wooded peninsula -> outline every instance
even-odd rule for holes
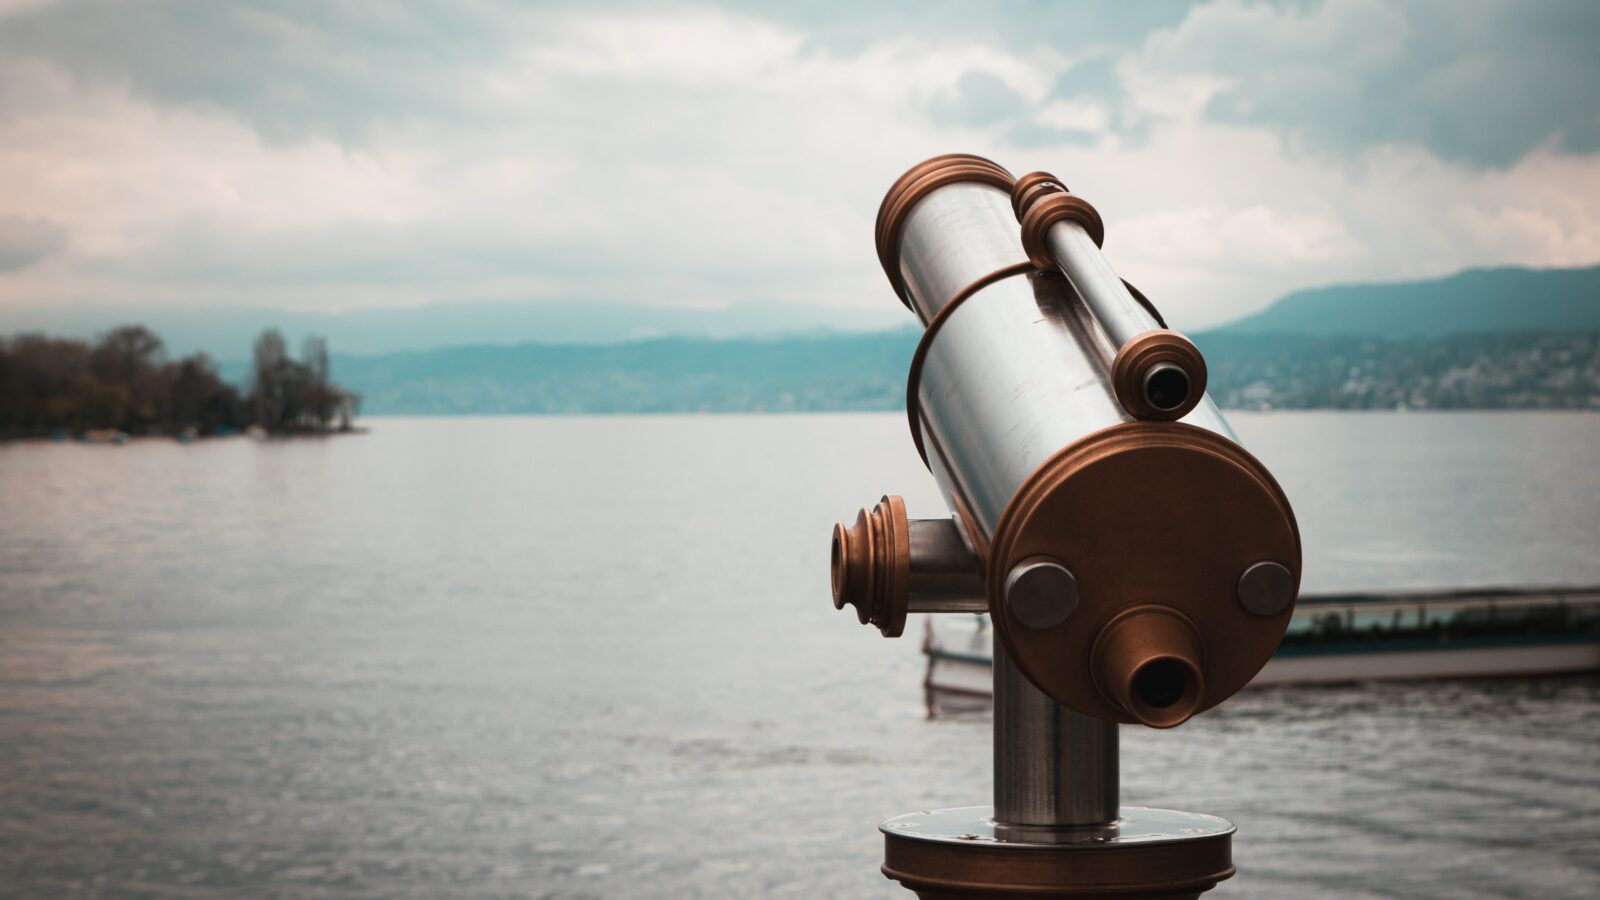
[[[92,343],[31,333],[0,339],[0,438],[99,435],[169,435],[182,438],[233,434],[256,429],[271,435],[325,434],[351,430],[360,397],[331,382],[328,343],[318,336],[305,339],[298,361],[290,356],[283,335],[276,329],[265,331],[255,340],[249,390],[243,393],[220,377],[213,360],[201,353],[170,361],[160,338],[142,325],[123,325],[104,334]]]

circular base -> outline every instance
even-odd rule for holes
[[[1231,858],[1231,838],[1236,828],[1227,820],[1203,814],[1138,807],[1121,807],[1118,820],[1108,826],[1055,830],[1002,825],[994,821],[990,806],[925,811],[891,818],[879,826],[886,839],[883,873],[926,900],[972,900],[985,897],[1076,898],[1193,898],[1235,873]]]

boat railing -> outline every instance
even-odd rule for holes
[[[1328,595],[1303,599],[1282,641],[1287,645],[1358,641],[1419,639],[1446,640],[1511,636],[1578,636],[1600,633],[1600,589],[1467,591],[1377,595]]]

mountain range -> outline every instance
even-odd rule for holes
[[[410,414],[886,410],[902,406],[906,371],[919,334],[913,326],[883,327],[908,318],[891,303],[875,313],[750,304],[718,310],[665,309],[624,304],[484,304],[340,314],[279,314],[272,322],[292,336],[311,330],[331,337],[335,380],[363,395],[365,412]],[[1208,356],[1211,392],[1224,405],[1279,408],[1508,407],[1600,408],[1600,266],[1577,269],[1480,269],[1426,281],[1332,286],[1290,293],[1257,314],[1193,336]],[[145,320],[178,353],[228,337],[231,347],[246,348],[261,324],[244,311],[223,309],[194,321]],[[223,375],[242,384],[249,368],[238,353],[220,353]],[[18,327],[0,318],[0,331]]]
[[[295,344],[306,335],[319,335],[341,352],[367,355],[486,344],[605,344],[673,336],[717,339],[830,330],[865,331],[892,328],[907,321],[906,311],[893,301],[862,307],[831,308],[797,304],[749,302],[706,308],[668,307],[626,302],[498,301],[465,301],[408,307],[389,307],[329,312],[273,309],[219,304],[206,307],[152,307],[141,309],[131,317],[162,336],[169,352],[177,356],[200,352],[226,361],[247,355],[256,336],[266,328],[278,328]],[[127,310],[90,306],[0,306],[0,334],[32,330],[87,340],[130,319]]]
[[[1465,333],[1568,331],[1600,329],[1600,266],[1569,269],[1492,268],[1467,270],[1444,278],[1409,282],[1337,285],[1289,293],[1260,312],[1214,330],[1232,334],[1299,334],[1323,336],[1383,336],[1391,339]]]

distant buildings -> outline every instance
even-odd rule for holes
[[[1528,334],[1520,333],[1455,335],[1394,341],[1360,338],[1314,338],[1264,335],[1202,339],[1211,373],[1210,391],[1221,406],[1248,409],[1600,409],[1600,332]]]

